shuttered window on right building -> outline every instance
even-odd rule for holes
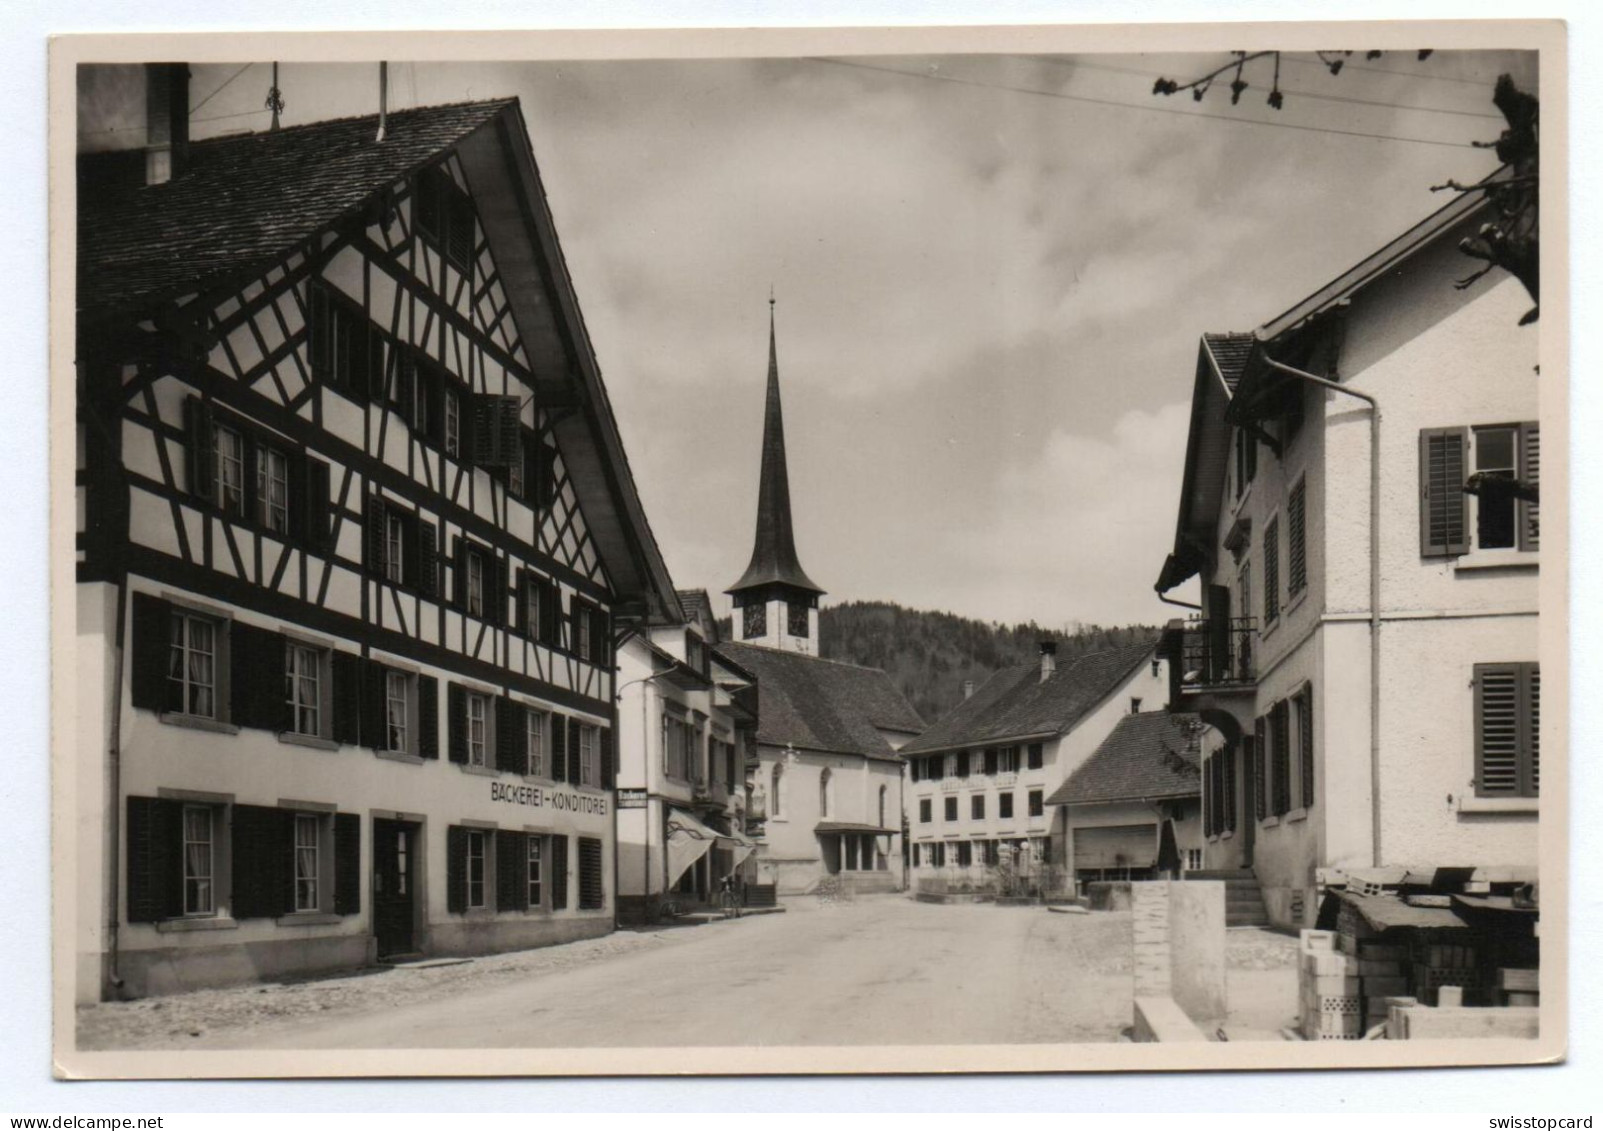
[[[1422,557],[1457,556],[1476,550],[1537,551],[1540,539],[1539,492],[1540,460],[1539,426],[1534,422],[1422,430],[1420,434],[1420,527]]]
[[[1474,666],[1475,789],[1477,797],[1535,797],[1539,795],[1539,742],[1540,688],[1539,665],[1534,663],[1499,663]]]

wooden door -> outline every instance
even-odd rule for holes
[[[415,932],[417,825],[405,822],[374,819],[374,838],[373,917],[378,957],[382,959],[415,952],[417,948]]]

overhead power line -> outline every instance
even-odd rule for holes
[[[1283,86],[1281,90],[1285,95],[1320,101],[1394,109],[1412,112],[1430,113],[1502,121],[1501,115],[1493,113],[1406,104],[1320,93]],[[1089,62],[1077,57],[1072,59],[1052,56],[1034,56],[1042,61],[1061,66],[1137,76],[1150,82],[1158,76],[1149,71]],[[1286,57],[1285,61],[1310,62]]]
[[[894,68],[836,58],[812,57],[811,61],[899,76],[1074,102],[1113,107],[1141,112],[1170,114],[1188,118],[1204,118],[1244,125],[1251,125],[1368,139],[1430,145],[1440,147],[1472,149],[1476,147],[1471,143],[1432,138],[1412,137],[1293,123],[1269,121],[1197,110],[1184,110],[1156,105],[1142,105],[1124,101],[983,82],[954,76],[906,71]]]
[[[220,85],[199,102],[189,109],[190,117],[203,106],[228,86],[254,64],[248,63],[242,66]],[[198,119],[203,121],[208,119]]]

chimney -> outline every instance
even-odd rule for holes
[[[975,689],[975,682],[972,680],[964,680],[962,687],[964,700],[972,697]]]
[[[1057,646],[1055,641],[1047,639],[1039,642],[1041,669],[1040,679],[1043,683],[1052,676],[1055,671]]]
[[[189,69],[184,63],[146,63],[146,185],[162,184],[183,173],[187,164],[189,145]]]

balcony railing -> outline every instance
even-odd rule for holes
[[[1183,640],[1181,685],[1183,690],[1251,686],[1255,680],[1255,658],[1258,632],[1255,617],[1237,617],[1226,620],[1193,619],[1185,623]]]

